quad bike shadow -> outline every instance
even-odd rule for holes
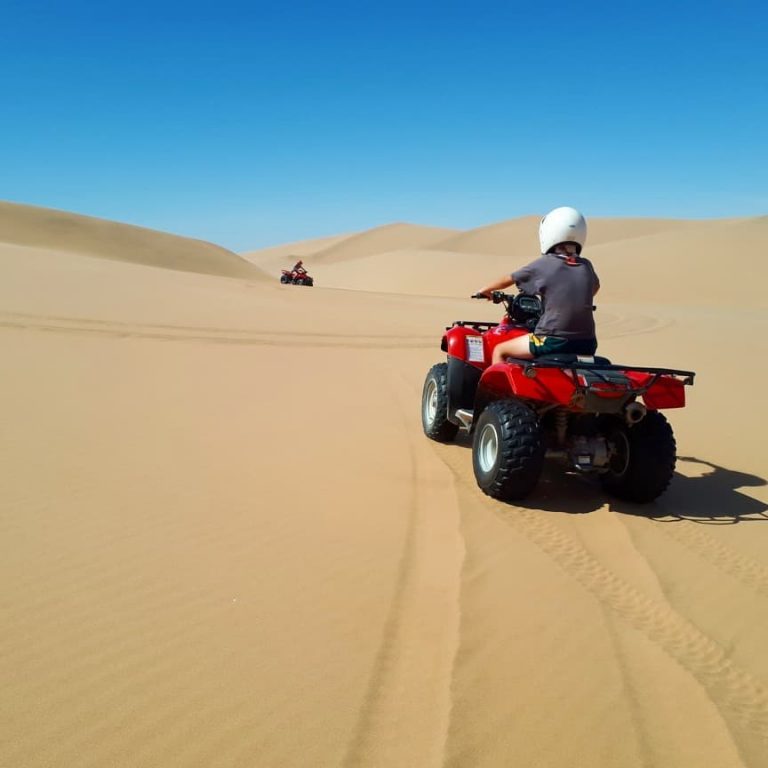
[[[678,457],[676,470],[665,494],[650,503],[638,504],[607,495],[595,476],[563,473],[555,468],[546,468],[539,488],[528,500],[514,502],[519,506],[576,514],[595,512],[607,505],[612,512],[650,519],[660,523],[680,522],[685,520],[701,524],[728,525],[743,522],[768,522],[768,505],[740,490],[745,488],[766,486],[767,482],[764,478],[723,467],[695,457]]]
[[[768,486],[768,481],[759,476],[727,468],[697,457],[677,456],[677,469],[665,494],[651,503],[636,504],[606,495],[598,480],[592,475],[562,472],[559,467],[545,466],[537,489],[528,498],[509,502],[516,507],[571,514],[586,514],[597,511],[607,505],[612,512],[646,518],[661,523],[669,523],[685,521],[707,525],[730,525],[749,522],[768,522],[768,504],[745,493],[740,489]],[[458,436],[453,445],[468,450],[472,449],[472,438],[465,433]]]
[[[747,522],[768,522],[768,504],[741,492],[741,488],[764,487],[768,481],[758,476],[726,468],[705,460],[694,457],[678,457],[678,469],[684,469],[686,473],[676,472],[670,487],[664,497],[647,509],[637,505],[626,505],[612,501],[611,507],[619,512],[647,517],[662,522],[673,522],[685,520],[707,525],[728,525]]]

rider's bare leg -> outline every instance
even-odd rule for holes
[[[530,351],[529,342],[530,334],[526,334],[507,340],[496,345],[493,350],[492,357],[492,364],[502,363],[506,357],[512,357],[526,359],[531,359],[533,356]]]

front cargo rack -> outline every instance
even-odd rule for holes
[[[482,332],[498,326],[500,323],[496,322],[480,321],[467,321],[459,320],[453,322],[451,326],[446,326],[446,330],[449,330],[454,327],[470,327],[478,331]]]

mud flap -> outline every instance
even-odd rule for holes
[[[455,424],[461,425],[455,414],[458,409],[473,409],[475,396],[482,372],[477,368],[457,358],[448,356],[447,367],[448,420]]]

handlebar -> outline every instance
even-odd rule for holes
[[[496,290],[491,292],[491,296],[489,297],[485,294],[481,293],[477,293],[473,294],[470,298],[475,299],[486,299],[491,301],[495,304],[501,303],[507,299],[513,298],[501,291]]]

